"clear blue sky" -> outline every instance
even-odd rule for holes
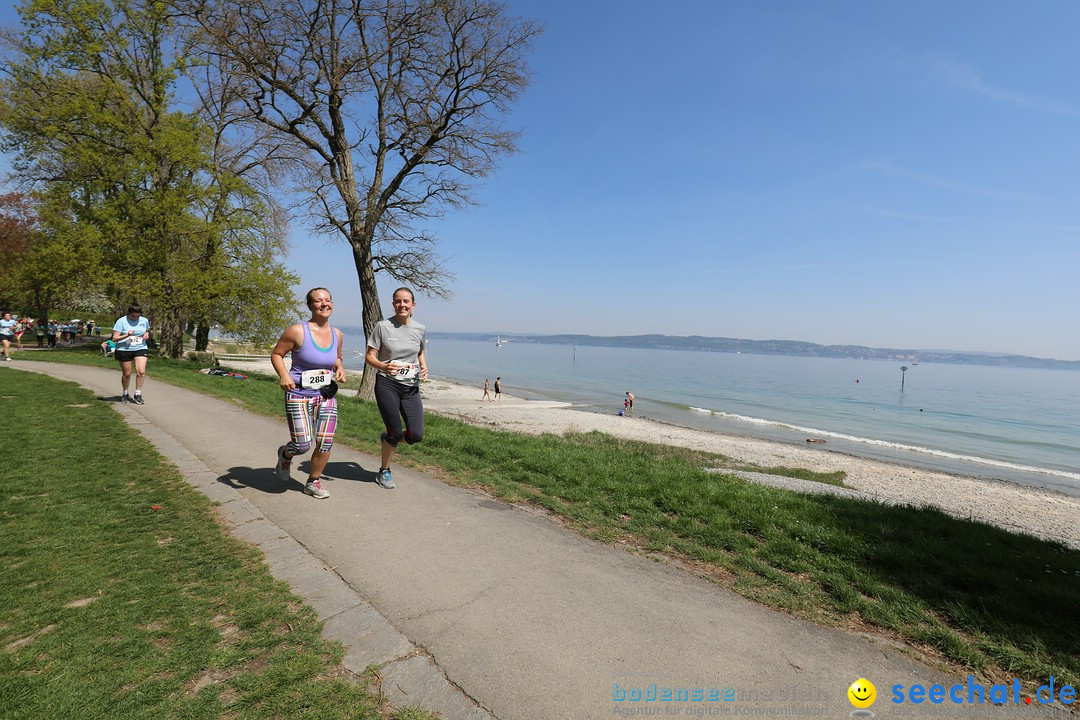
[[[547,24],[531,58],[534,80],[507,123],[523,131],[520,148],[475,194],[480,206],[447,216],[433,227],[456,280],[450,302],[420,297],[416,317],[432,330],[515,333],[689,334],[879,346],[1004,352],[1080,360],[1080,197],[1080,42],[1080,3],[1069,0],[1039,2],[848,2],[676,0],[663,7],[643,0],[509,0],[509,11]],[[299,293],[316,284],[331,287],[339,324],[361,324],[358,288],[348,245],[312,238],[297,224],[290,263],[303,277]],[[386,307],[395,284],[380,277]]]

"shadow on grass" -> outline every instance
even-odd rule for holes
[[[1064,675],[1074,682],[1080,677],[1080,635],[1067,629],[1080,612],[1080,553],[1056,543],[1013,533],[978,522],[958,519],[935,509],[888,506],[820,495],[807,500],[830,518],[839,536],[816,543],[816,549],[833,561],[820,570],[827,592],[872,623],[889,627],[912,625],[913,617],[905,617],[903,598],[893,597],[898,590],[915,597],[951,627],[971,637],[965,638],[981,653],[1006,670],[1037,676]],[[934,643],[958,660],[971,663],[974,658],[958,645],[950,653],[948,637],[934,638],[942,631],[926,626],[914,631],[915,639]],[[848,562],[857,572],[846,573],[843,564]]]

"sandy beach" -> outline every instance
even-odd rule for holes
[[[936,507],[956,517],[975,519],[1007,529],[1058,541],[1080,550],[1080,498],[1018,484],[946,474],[842,454],[821,445],[802,446],[681,427],[638,417],[599,414],[578,409],[571,403],[532,401],[504,394],[501,401],[481,401],[482,390],[435,378],[423,384],[422,393],[426,410],[487,427],[533,434],[600,431],[617,437],[685,447],[725,455],[740,461],[765,466],[801,467],[821,472],[845,471],[845,483],[865,495],[889,502]],[[273,372],[268,363],[229,363],[230,367],[255,372]]]

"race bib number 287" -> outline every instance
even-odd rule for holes
[[[420,368],[419,364],[403,364],[396,373],[389,375],[394,379],[400,381],[412,380],[418,377]]]

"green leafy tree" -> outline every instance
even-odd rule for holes
[[[15,167],[23,181],[49,198],[52,211],[46,220],[56,238],[76,255],[98,259],[98,282],[111,289],[119,312],[131,301],[141,301],[153,320],[164,356],[180,356],[185,325],[194,320],[209,325],[228,304],[217,300],[235,293],[233,285],[251,287],[252,266],[280,279],[263,278],[272,296],[257,305],[281,318],[294,303],[280,289],[291,278],[266,256],[275,243],[229,243],[237,238],[255,239],[264,225],[247,219],[237,228],[227,206],[246,193],[241,180],[221,172],[214,162],[214,133],[196,113],[179,110],[175,90],[187,63],[173,10],[155,0],[30,0],[19,9],[24,25],[16,40],[16,61],[7,65],[0,116],[7,148],[16,153]],[[246,266],[253,253],[259,262]]]

